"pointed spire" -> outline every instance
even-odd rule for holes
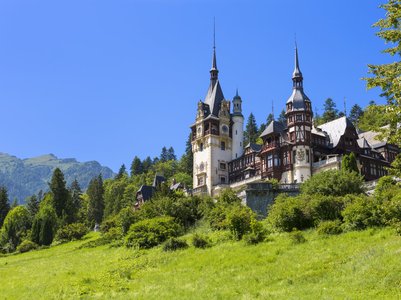
[[[302,89],[303,85],[303,79],[302,72],[300,71],[298,54],[298,50],[296,40],[295,43],[295,65],[294,70],[292,76],[293,83],[293,87],[297,89]]]
[[[238,88],[236,88],[236,93],[235,97],[239,97],[238,90]]]
[[[214,18],[213,35],[213,52],[212,63],[212,67],[210,71],[212,81],[216,81],[218,78],[218,72],[216,58],[216,54],[215,37],[215,20]]]

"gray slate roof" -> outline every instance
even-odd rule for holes
[[[287,104],[292,102],[293,104],[293,110],[303,110],[307,107],[305,107],[305,103],[306,101],[310,102],[310,100],[306,94],[304,92],[302,88],[293,88],[293,90],[291,95],[289,98],[288,97]]]
[[[328,122],[318,126],[317,127],[326,132],[330,138],[330,142],[331,142],[333,148],[337,146],[339,141],[340,141],[341,136],[345,133],[346,129],[350,127],[354,127],[354,126],[351,121],[344,116],[344,117],[339,118],[334,120],[330,122]]]
[[[273,133],[280,134],[285,130],[285,126],[280,122],[273,120],[273,121],[269,123],[269,124],[265,129],[260,136],[261,137],[268,135]]]
[[[262,145],[257,144],[253,143],[249,143],[244,147],[247,148],[252,148],[250,149],[254,152],[260,152],[262,148]]]
[[[205,104],[209,105],[210,111],[213,115],[218,116],[222,100],[224,99],[224,96],[218,79],[215,81],[211,81],[204,102]]]

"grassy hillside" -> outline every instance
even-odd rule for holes
[[[79,246],[87,241],[74,242],[28,253],[9,256],[0,258],[0,298],[13,299],[107,298],[186,299],[252,299],[256,298],[303,299],[399,299],[401,295],[401,237],[397,236],[389,229],[372,229],[360,232],[351,232],[337,236],[325,237],[317,235],[315,231],[305,232],[306,243],[293,244],[287,233],[271,236],[269,241],[255,246],[247,246],[242,242],[233,242],[226,239],[223,233],[213,233],[215,245],[208,249],[196,249],[192,247],[174,252],[162,252],[161,247],[141,251],[118,247],[103,246],[79,249]],[[95,239],[97,234],[91,233],[88,238]]]

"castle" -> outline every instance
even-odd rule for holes
[[[268,179],[276,179],[281,183],[301,183],[317,173],[330,169],[340,169],[342,156],[352,152],[356,154],[359,170],[366,180],[373,180],[386,175],[385,167],[388,167],[400,151],[398,147],[377,139],[378,134],[371,131],[360,133],[346,116],[315,127],[313,123],[313,114],[311,101],[305,93],[303,85],[303,75],[300,69],[297,46],[295,50],[295,66],[292,75],[293,88],[291,94],[286,103],[285,112],[286,124],[273,120],[266,128],[260,136],[263,141],[263,145],[253,144],[244,145],[244,117],[242,113],[242,100],[237,91],[231,102],[225,98],[218,77],[218,72],[216,58],[216,50],[213,46],[212,67],[210,71],[210,84],[204,101],[198,101],[195,123],[191,125],[192,137],[193,165],[193,194],[205,193],[213,196],[220,188],[241,186],[247,183]]]

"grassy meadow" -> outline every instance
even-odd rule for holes
[[[79,298],[182,299],[276,299],[399,299],[401,295],[401,237],[395,235],[391,229],[370,229],[364,231],[347,233],[336,236],[321,236],[312,231],[303,232],[307,242],[296,244],[290,239],[289,234],[279,234],[270,236],[268,241],[254,246],[249,246],[242,242],[229,241],[225,232],[217,232],[210,234],[215,246],[205,249],[190,248],[173,252],[163,252],[160,246],[150,250],[136,250],[106,245],[93,248],[79,248],[89,240],[98,238],[98,234],[94,233],[89,234],[86,239],[31,252],[0,257],[0,299],[75,299]],[[189,233],[186,238],[191,239]]]

